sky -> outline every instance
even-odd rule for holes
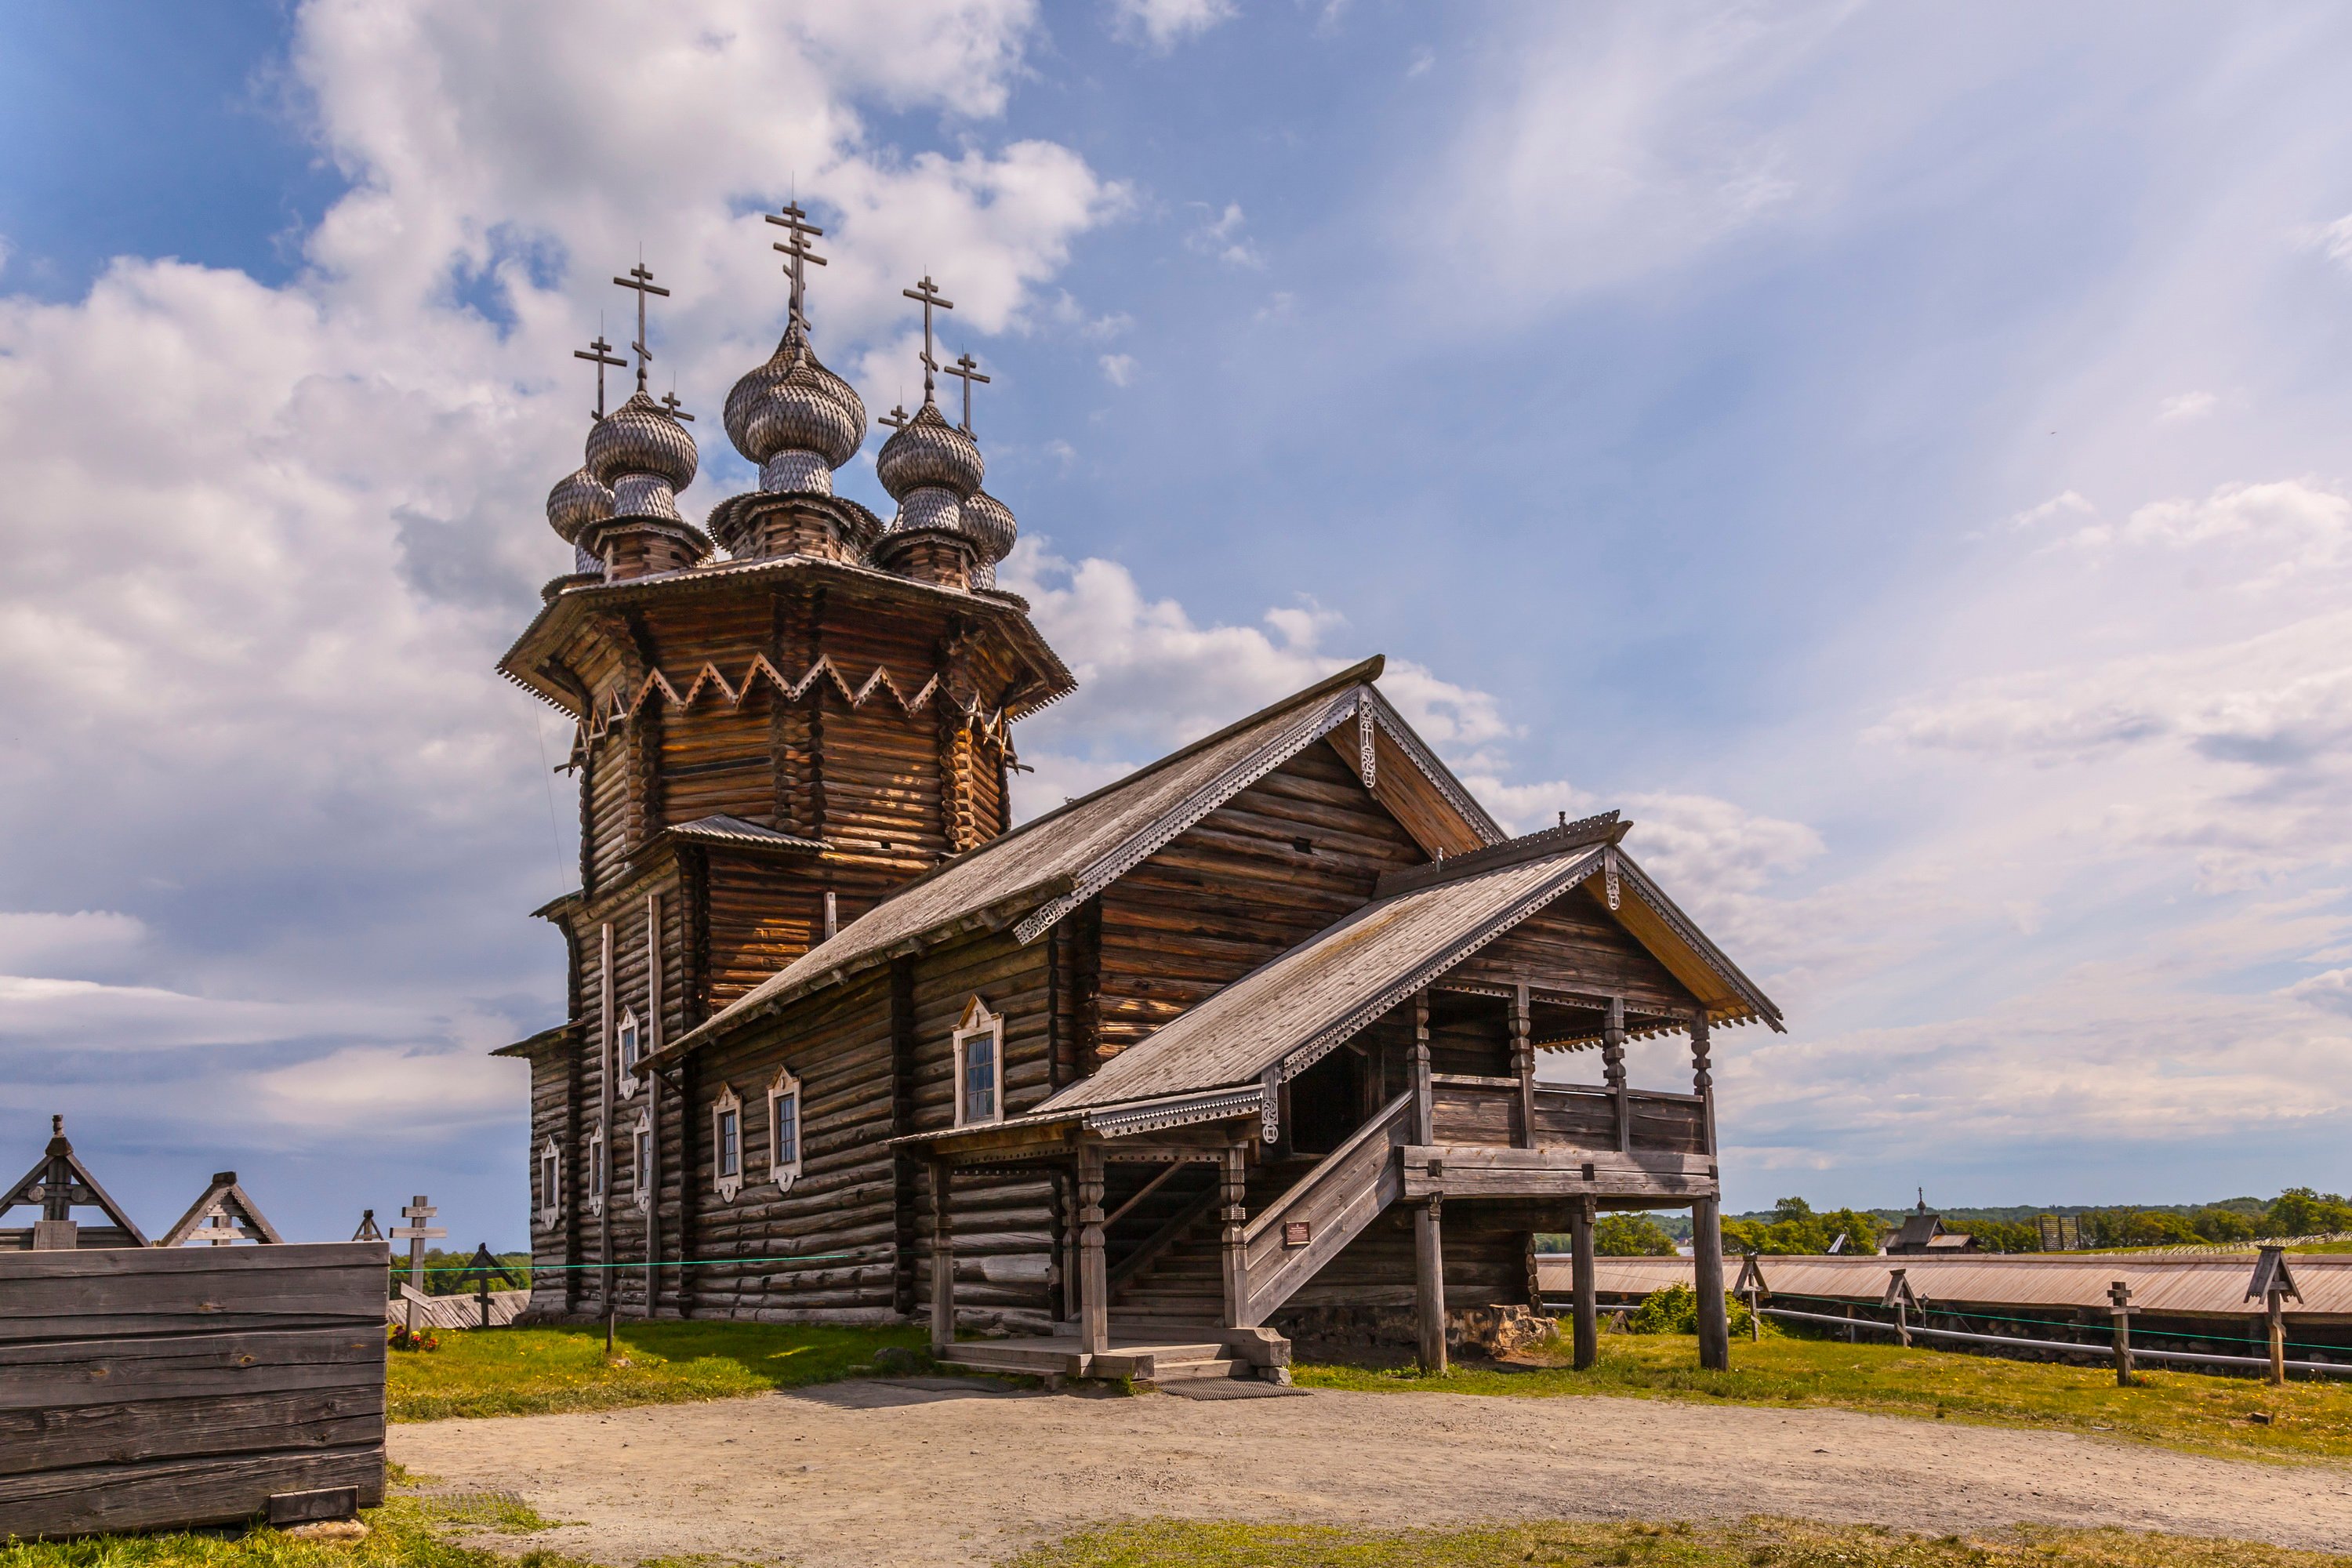
[[[988,371],[974,425],[1023,542],[1003,571],[1083,685],[1018,733],[1034,813],[1373,651],[1410,717],[1515,830],[1614,805],[1637,823],[1627,847],[1781,1005],[1790,1028],[1719,1034],[1717,1083],[1729,1205],[1802,1194],[1819,1205],[2188,1202],[2352,1181],[2352,12],[2313,5],[1411,4],[1399,0],[902,0],[902,4],[231,0],[199,8],[94,1],[0,16],[0,1181],[37,1158],[52,1112],[136,1218],[158,1230],[227,1168],[288,1235],[325,1240],[428,1192],[458,1244],[524,1237],[526,1068],[485,1053],[561,1019],[562,943],[528,913],[574,879],[568,723],[492,671],[567,555],[542,519],[546,489],[577,464],[593,387],[571,349],[635,327],[613,275],[642,258],[673,291],[654,319],[655,386],[705,414],[693,516],[751,481],[710,416],[781,331],[786,298],[761,215],[796,196],[828,230],[809,300],[818,350],[879,411],[920,389],[907,284],[928,272],[956,304],[941,330]],[[1680,1043],[1636,1048],[1634,1081],[1675,1085]],[[840,488],[880,505],[868,447]]]

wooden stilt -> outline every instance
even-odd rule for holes
[[[1446,1318],[1441,1225],[1442,1199],[1433,1197],[1413,1212],[1420,1366],[1424,1372],[1443,1375],[1448,1369],[1445,1328]]]
[[[950,1205],[952,1186],[951,1168],[945,1161],[931,1162],[933,1212],[931,1262],[931,1344],[935,1352],[944,1352],[953,1345],[955,1338],[954,1268]]]
[[[2286,1383],[2284,1314],[2284,1292],[2273,1290],[2266,1297],[2266,1313],[2268,1353],[2270,1367],[2268,1380],[2271,1385],[2284,1387]]]
[[[1089,1355],[1106,1352],[1109,1347],[1108,1274],[1105,1253],[1105,1175],[1103,1153],[1099,1143],[1083,1145],[1078,1152],[1080,1286],[1079,1336],[1081,1353]]]
[[[1577,1200],[1571,1211],[1571,1251],[1573,1364],[1576,1370],[1591,1370],[1598,1361],[1598,1327],[1594,1237],[1595,1201],[1588,1196]]]
[[[1225,1149],[1221,1166],[1222,1197],[1223,1326],[1240,1328],[1246,1303],[1246,1272],[1244,1237],[1246,1219],[1246,1143],[1234,1143]]]
[[[1729,1340],[1722,1263],[1719,1198],[1711,1196],[1696,1200],[1693,1205],[1693,1258],[1697,1306],[1697,1333],[1700,1365],[1709,1370],[1727,1370]]]

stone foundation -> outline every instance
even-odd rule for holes
[[[1291,1341],[1294,1355],[1300,1360],[1387,1364],[1412,1361],[1416,1352],[1418,1338],[1416,1310],[1402,1306],[1332,1306],[1310,1307],[1276,1314],[1273,1325]],[[1522,1305],[1449,1309],[1445,1318],[1448,1355],[1494,1359],[1556,1338],[1555,1320]]]

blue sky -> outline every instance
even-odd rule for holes
[[[576,460],[588,391],[567,351],[628,309],[604,279],[643,251],[677,292],[656,321],[657,378],[708,412],[778,331],[784,300],[755,214],[795,190],[833,232],[811,296],[820,351],[881,409],[916,387],[902,285],[927,269],[959,303],[945,331],[991,369],[976,423],[1025,544],[1007,568],[1087,685],[1024,736],[1034,809],[1370,650],[1390,654],[1399,700],[1511,821],[1622,805],[1638,853],[1785,1005],[1789,1036],[1729,1036],[1721,1079],[1732,1199],[2174,1201],[2352,1181],[2347,1160],[2352,687],[2343,592],[2352,579],[2352,25],[2336,6],[1529,5],[962,0],[866,6],[419,4],[397,13],[314,4],[17,9],[1,20],[0,281],[0,453],[10,465],[0,769],[0,1161],[31,1162],[53,1109],[142,1216],[162,1221],[229,1165],[289,1230],[327,1237],[422,1188],[490,1240],[521,1236],[520,1070],[480,1053],[555,1019],[561,951],[524,912],[569,884],[566,732],[489,671],[562,556],[539,499]],[[696,510],[746,481],[709,419]]]

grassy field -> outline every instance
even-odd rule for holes
[[[1585,1568],[2343,1568],[2352,1558],[2236,1542],[2123,1532],[2031,1528],[1932,1539],[1866,1526],[1832,1526],[1762,1518],[1725,1524],[1533,1524],[1389,1534],[1300,1526],[1150,1521],[1078,1535],[1013,1559],[1007,1568],[1501,1568],[1507,1563]]]
[[[513,1328],[442,1333],[435,1352],[393,1352],[389,1357],[388,1413],[394,1422],[551,1413],[730,1397],[827,1382],[874,1369],[873,1355],[887,1345],[921,1352],[926,1333],[912,1328],[868,1329],[720,1322],[621,1325],[614,1356],[606,1358],[601,1329]]]
[[[1691,1336],[1604,1335],[1601,1365],[1587,1373],[1559,1368],[1509,1372],[1459,1366],[1444,1379],[1341,1365],[1305,1365],[1294,1370],[1301,1386],[1531,1397],[1601,1394],[1851,1409],[1882,1414],[2097,1433],[2225,1456],[2280,1458],[2352,1458],[2352,1385],[2298,1382],[2278,1390],[2250,1380],[2174,1372],[2141,1372],[2141,1386],[2118,1388],[2112,1372],[1890,1345],[1855,1345],[1769,1335],[1759,1343],[1736,1341],[1729,1373],[1701,1372]]]

